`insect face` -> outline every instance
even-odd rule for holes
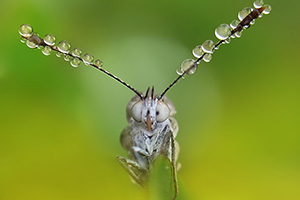
[[[132,117],[133,121],[135,124],[145,128],[149,133],[151,136],[156,128],[160,128],[160,126],[163,126],[163,122],[164,122],[169,118],[170,114],[170,109],[166,103],[156,97],[155,98],[152,91],[152,93],[149,97],[148,95],[141,99],[136,102],[130,109],[128,114]]]

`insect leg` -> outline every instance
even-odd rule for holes
[[[125,170],[127,171],[130,176],[135,182],[143,187],[145,187],[146,180],[148,176],[148,170],[147,170],[143,168],[136,162],[132,160],[125,158],[121,156],[117,156],[117,159]]]
[[[174,195],[173,199],[176,199],[178,192],[177,175],[176,158],[176,146],[177,146],[175,142],[176,142],[174,137],[173,132],[169,131],[166,135],[164,141],[163,145],[164,145],[163,151],[162,153],[166,155],[170,161],[171,163],[172,169],[172,174],[174,186]],[[178,151],[177,152],[178,154]]]

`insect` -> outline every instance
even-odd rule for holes
[[[33,29],[30,25],[26,24],[21,25],[19,30],[22,40],[28,47],[41,49],[43,54],[50,55],[52,51],[56,52],[59,56],[63,56],[65,60],[70,62],[73,67],[78,67],[82,61],[85,65],[94,67],[112,78],[134,92],[135,96],[131,99],[127,106],[126,115],[128,126],[122,131],[120,139],[122,147],[128,152],[129,158],[118,156],[117,159],[135,182],[142,186],[146,187],[148,176],[152,166],[158,156],[163,155],[169,160],[171,166],[172,176],[174,184],[174,200],[178,194],[177,183],[177,160],[179,152],[179,145],[176,139],[178,131],[178,126],[177,122],[173,116],[177,113],[173,104],[165,95],[178,81],[186,75],[190,75],[195,73],[201,61],[210,62],[213,52],[223,44],[229,43],[231,38],[240,37],[243,30],[249,28],[257,18],[270,13],[271,9],[271,5],[265,5],[262,0],[258,0],[254,2],[254,8],[244,8],[238,14],[239,20],[234,20],[230,25],[222,24],[215,29],[215,34],[218,39],[217,44],[211,40],[207,40],[201,45],[196,46],[193,50],[194,59],[188,59],[183,61],[180,67],[177,71],[178,77],[160,94],[156,95],[153,87],[149,87],[145,93],[141,93],[125,82],[113,74],[103,68],[103,63],[99,60],[94,61],[94,57],[89,54],[82,55],[82,51],[78,48],[72,49],[70,44],[64,40],[55,45],[56,38],[53,34],[48,34],[43,38],[39,37],[37,34],[33,33]]]

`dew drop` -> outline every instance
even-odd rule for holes
[[[243,8],[238,14],[238,17],[241,22],[246,16],[250,14],[253,9],[249,7],[247,7]]]
[[[64,58],[65,61],[70,61],[71,58],[73,58],[69,55],[65,55]]]
[[[71,66],[76,67],[78,67],[81,62],[79,59],[80,58],[75,58],[70,61]]]
[[[31,36],[33,32],[33,28],[28,24],[22,24],[19,28],[19,34],[24,37],[29,37]]]
[[[93,64],[97,67],[100,68],[103,66],[103,62],[102,61],[98,59],[99,60],[95,60]]]
[[[230,25],[232,29],[234,29],[239,25],[240,21],[238,20],[233,20]]]
[[[60,52],[65,54],[68,53],[71,47],[71,45],[65,40],[59,42],[57,47]]]
[[[74,57],[80,57],[82,53],[82,51],[78,48],[76,48],[72,50],[71,53]]]
[[[229,36],[231,33],[231,27],[227,24],[221,24],[220,26],[215,29],[215,33],[216,37],[220,40],[224,40],[229,37]]]
[[[202,46],[202,50],[206,53],[213,53],[214,46],[214,42],[211,40],[207,40],[202,44],[201,48]]]
[[[231,40],[230,36],[229,39],[228,37],[225,41],[226,44],[229,44]]]
[[[256,0],[253,4],[253,5],[256,9],[261,8],[264,4],[263,0]]]
[[[32,42],[34,41],[28,40],[27,39],[26,44],[29,48],[33,48],[33,49],[37,47],[36,43]]]
[[[269,14],[270,13],[272,8],[271,7],[268,3],[267,5],[264,5],[265,9],[263,10],[263,14]]]
[[[51,47],[47,46],[46,46],[42,49],[42,53],[47,56],[50,55],[52,50]]]
[[[91,62],[92,64],[92,62],[94,59],[95,58],[91,55],[87,53],[82,57],[82,59],[85,65],[89,65]]]
[[[183,74],[183,70],[180,68],[176,70],[176,72],[178,75],[182,75]]]
[[[240,32],[236,32],[235,35],[235,37],[240,38],[242,34],[241,30]]]
[[[47,34],[46,36],[45,34],[44,41],[47,45],[53,46],[54,45],[56,40],[55,36],[51,34]]]
[[[187,59],[183,61],[180,68],[182,69],[180,70],[187,73],[185,74],[191,75],[189,74],[194,74],[197,68],[197,64],[196,64],[194,59]]]
[[[206,62],[210,62],[212,58],[212,54],[205,54],[203,58],[204,61]]]
[[[32,33],[34,34],[27,39],[29,41],[30,41],[36,45],[36,47],[42,44],[43,44],[43,40],[39,37],[37,33]]]
[[[63,54],[61,52],[57,52],[56,55],[57,57],[61,57]]]
[[[20,39],[21,44],[22,43],[26,43],[27,39],[22,37]]]
[[[192,52],[195,57],[198,58],[199,58],[205,53],[202,48],[201,45],[199,45],[195,47]]]

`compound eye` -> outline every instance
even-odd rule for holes
[[[170,114],[170,110],[168,106],[163,102],[159,101],[157,104],[156,111],[156,121],[158,122],[162,122],[166,120],[168,118]]]
[[[132,116],[135,121],[140,122],[142,121],[142,101],[139,101],[133,105],[132,108],[131,113],[132,111]]]

